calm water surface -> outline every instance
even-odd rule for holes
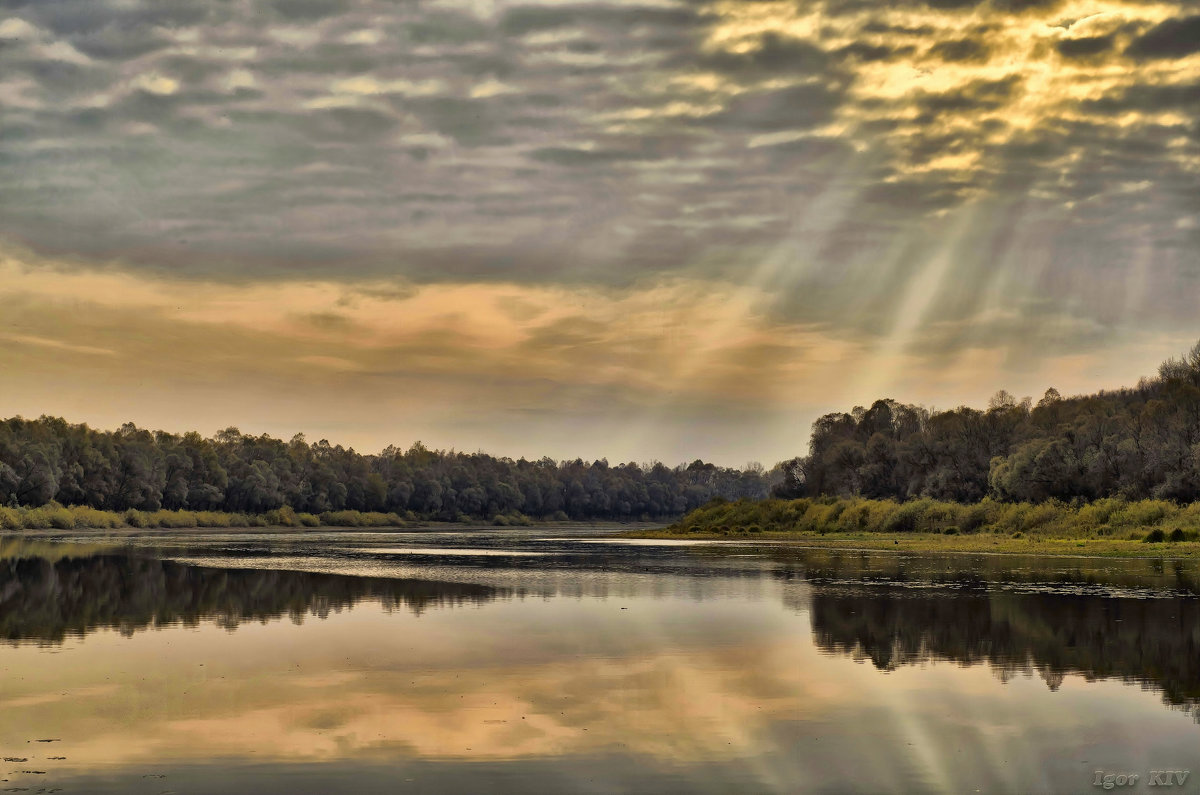
[[[1200,570],[1170,561],[1038,560],[1003,556],[928,556],[807,550],[784,545],[619,543],[583,530],[210,534],[146,533],[122,536],[0,537],[0,790],[36,792],[193,793],[598,792],[1095,792],[1096,770],[1141,777],[1117,792],[1198,792],[1200,784]],[[1182,787],[1147,787],[1152,771],[1193,771]]]

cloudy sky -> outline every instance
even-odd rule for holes
[[[122,423],[210,433],[227,425],[288,437],[297,430],[369,451],[410,442],[511,455],[769,464],[804,451],[813,417],[885,396],[942,408],[984,402],[997,388],[1038,396],[1050,385],[1067,394],[1130,383],[1200,337],[1200,0],[734,0],[594,0],[587,2],[480,0],[0,0],[0,416],[53,414],[107,428]]]

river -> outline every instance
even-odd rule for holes
[[[1195,563],[836,551],[783,544],[624,542],[579,527],[425,532],[76,533],[0,538],[0,789],[100,793],[399,793],[1103,792],[1196,792],[1200,787],[1200,579]]]

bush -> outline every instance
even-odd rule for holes
[[[146,517],[149,526],[170,529],[187,528],[193,528],[197,526],[197,519],[194,513],[186,511],[157,510]]]
[[[62,529],[66,530],[75,528],[75,518],[73,514],[63,506],[55,502],[52,502],[41,510],[45,511],[46,518],[50,526],[55,529]]]
[[[1165,541],[1166,535],[1161,528],[1156,528],[1144,536],[1143,542],[1148,543],[1159,543]]]
[[[958,525],[963,533],[973,533],[988,523],[987,508],[982,504],[967,507],[963,510],[959,512],[958,521]]]
[[[916,531],[929,503],[926,499],[902,504],[889,516],[882,528],[883,532],[896,533],[906,533]]]
[[[266,519],[270,524],[285,527],[295,527],[299,525],[299,520],[294,510],[290,506],[286,506],[267,512]]]
[[[1065,512],[1063,506],[1055,501],[1050,502],[1027,506],[1024,512],[1022,530],[1028,531],[1051,523]]]
[[[68,509],[73,514],[75,527],[80,528],[112,529],[121,527],[125,524],[121,516],[113,512],[100,510],[85,506],[74,506]]]

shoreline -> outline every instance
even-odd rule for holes
[[[16,529],[0,528],[0,538],[27,537],[47,537],[77,534],[110,536],[158,534],[278,534],[301,535],[329,533],[369,533],[386,534],[440,532],[485,532],[506,534],[569,529],[589,529],[616,535],[627,532],[647,532],[665,526],[660,522],[549,522],[503,526],[481,523],[434,522],[398,525],[319,525],[315,526],[257,525],[223,526],[212,525],[136,527],[132,526]]]
[[[1063,558],[1080,557],[1122,559],[1161,559],[1200,560],[1200,542],[1148,542],[1128,540],[1024,537],[1018,539],[986,533],[948,536],[934,533],[885,534],[881,533],[813,533],[797,531],[763,531],[755,533],[676,532],[663,528],[649,531],[631,530],[616,535],[623,538],[686,541],[721,541],[750,544],[770,542],[791,546],[848,551],[875,551],[929,554],[981,554],[1026,555],[1045,558]]]
[[[1036,537],[1013,538],[991,533],[952,535],[918,532],[904,533],[772,531],[748,532],[678,532],[660,523],[576,522],[553,522],[504,527],[490,525],[429,522],[416,526],[377,526],[369,527],[332,525],[292,527],[283,526],[193,527],[86,527],[74,528],[0,529],[0,540],[21,538],[49,540],[69,536],[112,538],[198,534],[211,535],[285,535],[360,534],[485,533],[508,535],[542,531],[594,530],[596,540],[666,540],[683,544],[718,541],[730,545],[768,545],[853,552],[899,552],[917,554],[975,554],[1024,555],[1042,558],[1079,558],[1200,560],[1200,541],[1150,542],[1116,539]]]

